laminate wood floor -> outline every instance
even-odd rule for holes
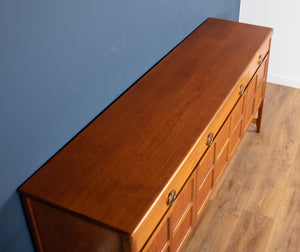
[[[213,194],[183,250],[184,252],[203,251],[300,251],[300,89],[296,89],[267,83],[266,95],[263,115],[261,133],[255,133],[255,125],[251,125],[219,184]]]

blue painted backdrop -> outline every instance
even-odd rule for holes
[[[233,20],[238,20],[240,0],[130,0],[126,1],[116,0],[54,0],[48,1],[26,0],[0,0],[0,170],[0,251],[34,251],[16,188],[23,182],[98,114],[209,16]]]

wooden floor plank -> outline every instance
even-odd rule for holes
[[[204,210],[196,227],[184,248],[183,251],[293,251],[300,251],[300,195],[300,89],[296,89],[268,83],[267,87],[261,133],[256,133],[255,125],[251,125],[236,153]]]
[[[247,211],[243,210],[238,223],[233,234],[229,243],[225,251],[231,252],[234,251],[264,251],[274,221],[272,218],[264,216],[260,214]]]
[[[269,240],[268,247],[268,251],[296,251],[294,252],[300,251],[300,190],[295,189],[291,189],[285,193],[282,202],[281,200],[281,205],[278,216],[276,219],[276,221],[272,235]]]
[[[234,232],[233,226],[238,222],[239,216],[238,214],[231,212],[224,211],[217,208],[219,207],[213,204],[211,206],[207,205],[207,211],[204,218],[200,217],[199,221],[196,228],[196,232],[193,232],[190,238],[198,242],[193,242],[187,243],[184,250],[192,252],[201,251],[225,251],[228,241],[227,237],[223,234],[230,235]],[[212,230],[209,232],[203,232],[203,229]],[[215,213],[218,212],[218,214]]]

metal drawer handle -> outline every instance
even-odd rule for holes
[[[214,138],[213,134],[214,133],[210,132],[207,138],[207,145],[210,146],[212,145]]]
[[[263,56],[261,54],[259,57],[259,64],[261,65],[263,62]]]
[[[240,87],[240,89],[239,94],[242,95],[244,94],[245,90],[245,86],[242,84]]]
[[[176,197],[176,192],[174,189],[169,193],[168,198],[167,204],[170,205],[171,205],[175,202],[177,195]]]

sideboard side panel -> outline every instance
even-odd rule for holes
[[[63,211],[27,197],[24,197],[23,200],[26,210],[31,217],[30,220],[30,225],[35,234],[35,244],[37,251],[52,251],[61,252],[70,251],[74,252],[85,251],[128,251],[130,244],[125,244],[130,241],[123,235],[113,231],[104,228]]]

